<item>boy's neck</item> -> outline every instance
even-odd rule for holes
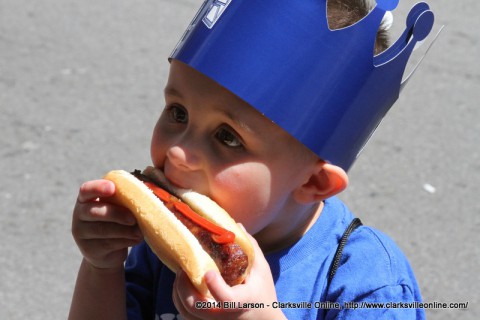
[[[302,238],[310,228],[314,225],[321,213],[324,207],[324,202],[320,201],[319,203],[309,207],[303,212],[298,212],[294,213],[296,219],[290,216],[289,222],[279,224],[285,226],[289,226],[289,228],[281,231],[277,230],[263,230],[254,236],[265,255],[266,254],[281,250],[292,245]]]

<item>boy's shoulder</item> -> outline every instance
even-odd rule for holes
[[[405,255],[394,241],[388,236],[376,229],[368,226],[361,226],[352,233],[343,251],[341,262],[326,294],[326,301],[353,302],[354,305],[345,305],[341,313],[343,317],[348,318],[350,314],[369,320],[378,311],[378,316],[392,318],[407,318],[424,319],[425,315],[422,309],[409,308],[397,309],[393,307],[388,307],[388,303],[399,305],[422,301],[421,293],[413,271]],[[378,303],[375,310],[369,309],[367,303]],[[381,308],[380,304],[385,304]]]
[[[363,224],[351,233],[344,248],[337,273],[347,272],[346,276],[339,277],[346,281],[357,282],[360,277],[373,277],[384,283],[397,283],[397,279],[400,274],[410,271],[407,259],[400,249],[390,237],[378,230]],[[315,265],[319,268],[318,272],[323,273],[331,264],[342,236],[355,216],[343,202],[336,197],[331,197],[325,201],[324,209],[318,219],[309,231],[296,243],[292,246],[267,256],[267,260],[275,264],[273,271],[279,273],[303,263],[311,259]],[[376,275],[372,275],[372,271],[377,271]],[[322,264],[317,263],[322,260]],[[353,269],[356,270],[350,274]]]
[[[375,278],[375,280],[387,284],[399,284],[399,278],[405,279],[402,275],[411,273],[411,268],[405,255],[395,242],[388,236],[382,232],[374,228],[364,224],[352,233],[344,250],[342,259],[346,265],[355,265],[356,271],[353,277],[360,278],[364,281],[369,278]]]
[[[355,268],[355,272],[351,273],[347,278],[355,282],[361,279],[364,284],[370,278],[375,278],[375,281],[393,285],[399,284],[406,279],[404,276],[409,275],[413,276],[408,260],[402,251],[392,238],[375,228],[367,225],[362,225],[352,232],[343,251],[342,258],[340,264],[339,273],[344,272],[348,273],[350,268]],[[340,220],[336,222],[345,231],[354,216],[343,202],[336,198],[327,200],[327,208],[328,206],[336,212],[330,214]]]
[[[411,267],[405,255],[396,243],[384,233],[367,225],[362,225],[351,234],[343,251],[339,267],[332,281],[328,295],[335,300],[339,299],[343,301],[359,301],[359,297],[363,297],[365,301],[398,302],[421,301],[420,291]],[[338,203],[337,205],[345,206]]]
[[[346,205],[336,197],[326,199],[324,209],[316,222],[312,227],[296,244],[277,253],[266,256],[275,278],[278,298],[284,301],[324,301],[337,302],[342,305],[342,310],[329,310],[329,317],[349,315],[350,310],[343,307],[343,303],[364,301],[369,302],[406,302],[421,301],[419,289],[412,270],[405,256],[392,239],[375,228],[363,225],[355,229],[350,235],[343,250],[339,266],[329,286],[328,282],[329,272],[342,235],[355,217]],[[400,311],[398,315],[394,309],[378,309],[378,311],[392,313],[390,318],[423,318],[422,312],[414,310]],[[369,309],[364,309],[369,314],[364,314],[357,309],[354,318],[371,319],[383,317]],[[296,283],[300,290],[292,290],[292,283]],[[301,318],[292,314],[292,318]],[[304,318],[316,318],[309,315]]]

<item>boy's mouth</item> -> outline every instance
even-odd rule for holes
[[[164,167],[158,169],[163,172],[163,173],[167,181],[174,187],[180,189],[192,189],[186,187],[173,177],[169,173],[164,170]]]
[[[190,188],[186,188],[172,180],[168,178],[167,179],[171,185],[175,187],[175,188],[182,189],[188,189]]]

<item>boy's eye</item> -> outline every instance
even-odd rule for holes
[[[232,148],[237,148],[242,146],[242,142],[240,140],[235,134],[228,130],[224,128],[220,128],[222,129],[219,129],[215,136],[222,143]]]
[[[179,106],[171,106],[169,112],[170,110],[170,116],[173,121],[180,123],[187,123],[188,121],[188,115],[187,111],[183,108]]]

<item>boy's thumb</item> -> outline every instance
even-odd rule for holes
[[[205,272],[204,279],[211,294],[216,301],[232,301],[233,297],[231,295],[231,289],[219,273],[213,270]]]

